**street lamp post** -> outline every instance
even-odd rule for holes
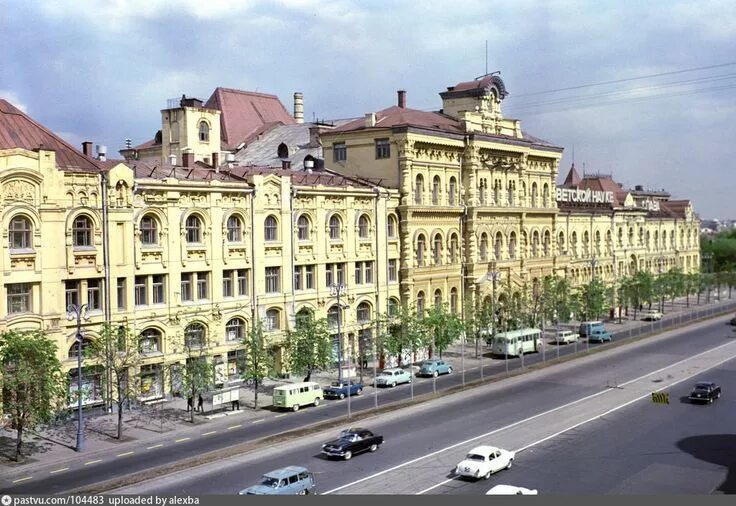
[[[82,394],[82,363],[83,337],[81,331],[81,325],[82,319],[87,319],[87,304],[70,304],[67,308],[67,320],[72,321],[76,318],[77,327],[75,335],[75,339],[77,343],[77,384],[78,406],[78,421],[77,434],[76,451],[81,453],[84,449],[84,444]]]
[[[496,270],[496,265],[494,261],[491,266],[491,270],[486,274],[487,278],[492,284],[491,316],[491,341],[493,344],[495,337],[495,332],[496,318],[495,312],[496,290],[496,284],[501,280],[502,276],[500,271]],[[482,352],[481,355],[481,365],[480,363],[481,378],[483,378],[483,371]],[[508,361],[507,350],[505,346],[506,352],[506,368],[508,374]]]
[[[338,381],[341,385],[343,382],[343,375],[342,371],[343,361],[343,345],[341,329],[341,316],[343,309],[340,299],[346,292],[346,286],[342,284],[334,283],[330,286],[332,296],[336,296],[338,309],[337,318],[338,344]],[[350,377],[349,370],[350,366],[349,351],[349,347],[348,345],[347,356],[348,373],[347,390],[347,400],[348,418],[352,417],[351,416]]]

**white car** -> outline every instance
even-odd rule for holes
[[[486,492],[486,495],[538,495],[538,491],[535,489],[531,489],[510,485],[500,484],[496,485]]]
[[[465,458],[456,466],[455,473],[460,476],[469,477],[478,479],[481,478],[488,479],[493,474],[498,471],[511,468],[515,456],[515,452],[506,450],[491,446],[478,446],[469,451]]]
[[[568,344],[574,342],[578,340],[579,336],[578,334],[568,330],[560,330],[555,333],[554,342],[557,344]]]
[[[641,311],[641,320],[649,320],[654,321],[661,320],[663,316],[662,312],[652,309],[646,309]]]

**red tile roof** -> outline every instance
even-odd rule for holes
[[[661,201],[660,204],[661,208],[662,208],[668,212],[673,216],[679,218],[685,218],[687,209],[690,204],[690,200],[671,200],[667,201]]]
[[[581,181],[581,179],[575,168],[573,163],[567,176],[563,184],[565,186],[577,186]]]
[[[376,124],[374,128],[389,128],[397,126],[415,126],[459,133],[463,132],[457,120],[445,115],[434,112],[429,112],[396,106],[393,106],[386,109],[376,112]],[[364,117],[345,124],[333,130],[333,132],[346,131],[351,131],[372,128],[366,126]]]
[[[223,149],[233,149],[264,125],[270,123],[295,124],[294,120],[276,95],[265,94],[218,87],[206,103],[204,107],[221,110],[221,137],[223,144]]]
[[[93,159],[89,158],[52,132],[32,119],[7,101],[0,99],[0,149],[22,148],[27,150],[34,151],[40,148],[51,151],[55,151],[57,168],[70,171],[99,172],[103,169]]]

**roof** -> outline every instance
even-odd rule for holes
[[[296,473],[308,472],[307,468],[299,466],[289,466],[282,468],[278,469],[264,473],[264,476],[280,479],[288,477]]]
[[[295,121],[278,98],[274,95],[218,87],[205,104],[206,108],[217,109],[221,111],[221,137],[223,144],[223,149],[233,149],[264,125],[270,123],[280,123],[286,125],[295,124]]]
[[[399,126],[413,126],[459,133],[464,133],[458,121],[458,120],[437,112],[429,112],[397,106],[393,106],[386,109],[376,112],[376,122],[375,127],[367,127],[364,118],[351,121],[335,129],[335,132],[351,131],[372,128],[389,128]]]
[[[259,135],[253,137],[247,142],[247,146],[236,154],[236,160],[247,165],[257,165],[276,166],[281,164],[283,160],[289,160],[293,169],[297,170],[303,167],[304,158],[309,155],[316,159],[323,158],[322,146],[320,144],[310,145],[310,127],[317,126],[309,123],[302,124],[282,125],[274,125]],[[288,156],[284,158],[278,157],[278,148],[283,143],[288,149]]]
[[[581,182],[581,178],[575,169],[574,163],[573,163],[567,176],[563,184],[563,185],[568,186],[577,186]]]
[[[498,450],[500,450],[500,448],[494,446],[486,445],[482,445],[474,447],[467,453],[487,453],[494,452]]]
[[[686,212],[692,203],[688,200],[668,200],[666,201],[660,201],[660,208],[664,210],[669,213],[672,217],[681,218],[686,218]]]
[[[448,98],[454,98],[464,96],[478,96],[487,94],[492,88],[496,88],[499,93],[499,98],[502,99],[509,95],[502,80],[498,75],[487,75],[472,81],[461,82],[454,86],[447,88],[447,91],[439,93],[443,99]]]
[[[54,151],[56,155],[56,165],[59,169],[71,171],[94,172],[100,172],[102,169],[96,161],[86,156],[55,134],[34,120],[7,101],[0,98],[0,149],[22,148],[31,151],[36,151],[40,149]]]

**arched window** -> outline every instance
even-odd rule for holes
[[[420,205],[423,203],[424,184],[422,175],[417,175],[415,181],[415,204]]]
[[[516,236],[515,232],[511,232],[509,239],[508,249],[509,253],[509,259],[515,259],[516,240]]]
[[[327,314],[327,319],[329,327],[336,327],[338,323],[338,318],[340,318],[340,313],[338,305],[333,305],[328,309]]]
[[[590,237],[588,231],[583,232],[583,252],[584,256],[589,256],[590,241]]]
[[[440,234],[436,234],[433,241],[433,259],[435,265],[440,265],[441,263],[442,238]]]
[[[205,328],[202,324],[198,323],[190,323],[185,329],[185,347],[190,348],[205,347],[205,337],[206,335]]]
[[[239,341],[243,340],[245,336],[245,321],[240,318],[231,318],[227,323],[225,329],[225,333],[226,341],[230,342]]]
[[[543,186],[543,204],[544,208],[549,207],[549,187],[547,183],[546,182]]]
[[[301,308],[297,313],[295,319],[296,326],[299,327],[307,325],[314,320],[314,313],[311,309],[307,308]]]
[[[332,215],[329,221],[329,235],[331,240],[337,240],[341,239],[341,221],[338,215]]]
[[[399,301],[395,298],[390,298],[388,301],[387,308],[389,317],[390,316],[395,316],[398,314],[399,310]]]
[[[395,216],[396,215],[389,215],[387,222],[387,229],[388,237],[391,238],[396,238],[397,234],[397,220]]]
[[[419,235],[417,239],[416,258],[418,266],[424,266],[424,257],[425,243],[425,239],[424,235]]]
[[[73,344],[69,347],[68,358],[78,359],[78,352],[79,342],[75,340]],[[82,352],[83,356],[87,351],[88,347],[92,344],[91,340],[87,338],[83,338],[82,343]]]
[[[201,220],[198,215],[193,215],[188,216],[185,223],[186,235],[186,239],[187,243],[202,243],[202,224]]]
[[[162,337],[161,331],[155,328],[149,328],[140,333],[138,342],[139,346],[139,353],[144,354],[153,353],[162,351],[161,347]]]
[[[454,264],[457,262],[458,256],[458,239],[456,234],[453,234],[450,239],[450,262]]]
[[[442,302],[442,294],[440,289],[436,289],[434,293],[434,307],[438,308],[441,306]]]
[[[577,235],[578,234],[574,231],[573,231],[570,238],[570,248],[571,246],[572,254],[573,258],[577,258],[578,254]]]
[[[628,240],[629,246],[633,246],[634,242],[634,231],[633,227],[630,227],[628,233]]]
[[[227,225],[227,237],[229,242],[233,243],[237,243],[242,241],[242,222],[239,216],[233,215],[228,218]]]
[[[456,199],[456,193],[457,189],[456,186],[456,181],[455,177],[451,177],[449,182],[448,197],[448,202],[451,206],[455,205]]]
[[[275,217],[270,215],[266,217],[264,224],[264,237],[265,241],[278,241],[278,223]]]
[[[557,247],[559,254],[566,254],[564,232],[560,231],[558,236]]]
[[[481,205],[485,205],[486,201],[486,188],[487,184],[486,179],[480,179],[479,184],[479,202]]]
[[[277,154],[278,158],[285,159],[289,157],[289,151],[287,145],[284,143],[280,143],[277,149]]]
[[[508,205],[513,207],[514,203],[514,198],[515,184],[512,180],[508,184],[507,195]]]
[[[280,311],[275,308],[271,308],[266,311],[265,326],[265,330],[269,331],[274,330],[279,330],[281,327]]]
[[[369,238],[370,224],[368,217],[365,215],[361,215],[359,219],[358,228],[359,238],[364,239]]]
[[[425,306],[425,296],[423,291],[419,291],[417,295],[417,299],[416,308],[417,316],[419,319],[423,318],[424,314]]]
[[[532,235],[532,257],[534,258],[538,257],[539,253],[539,235],[538,231],[534,231]]]
[[[439,205],[440,182],[440,180],[439,176],[435,176],[433,179],[432,192],[432,204],[436,206]]]
[[[600,231],[596,231],[595,234],[595,253],[597,256],[601,256],[601,238]]]
[[[500,180],[495,180],[494,183],[494,204],[498,206],[502,205],[501,204],[500,199],[500,195],[502,187],[502,184]]]
[[[456,288],[452,288],[450,292],[450,311],[453,313],[457,313],[458,309],[458,293]]]
[[[531,207],[536,209],[537,205],[537,183],[533,181],[531,188]]]
[[[31,222],[26,216],[16,216],[10,221],[9,228],[9,249],[28,249],[32,248],[32,227]]]
[[[305,215],[300,215],[297,221],[297,228],[298,240],[304,241],[309,240],[309,235],[310,223],[309,218]]]
[[[618,229],[617,235],[618,245],[619,247],[623,247],[623,230],[620,226]]]
[[[358,305],[356,311],[356,315],[357,321],[361,322],[365,322],[370,321],[371,317],[371,305],[367,302],[363,302]]]
[[[487,260],[488,238],[486,233],[483,233],[481,236],[479,248],[479,257],[481,261],[485,261]]]
[[[208,123],[205,121],[201,121],[199,124],[199,140],[202,142],[208,142],[209,140],[209,131],[210,129]]]
[[[84,247],[92,246],[92,240],[93,228],[91,219],[87,216],[81,215],[74,219],[72,227],[73,246]]]
[[[500,261],[502,258],[501,259],[502,251],[502,236],[501,232],[497,232],[496,237],[495,235],[494,250],[494,256],[496,261]]]

